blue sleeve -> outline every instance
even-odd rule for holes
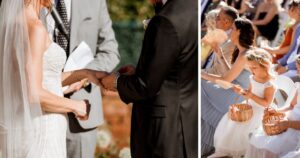
[[[296,66],[296,62],[295,61],[287,65],[288,66],[288,70],[297,70]]]
[[[284,55],[281,59],[278,60],[278,63],[283,66],[287,65],[287,61],[290,54],[290,52],[288,52],[288,53]]]

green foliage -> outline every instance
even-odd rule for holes
[[[148,0],[107,0],[110,15],[113,22],[113,27],[119,46],[119,52],[121,56],[121,62],[117,68],[125,64],[137,64],[139,55],[140,55],[142,44],[144,33],[143,24],[143,20],[148,19],[154,16],[154,9],[152,5]]]
[[[126,20],[133,21],[141,21],[144,19],[146,19],[151,17],[154,15],[154,11],[153,7],[150,3],[149,0],[109,0],[107,1],[110,14],[113,21],[128,21]]]

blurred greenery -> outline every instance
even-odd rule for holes
[[[152,17],[154,15],[154,11],[152,5],[153,4],[150,4],[149,0],[108,0],[108,6],[110,14],[111,17],[114,22],[125,21],[141,21],[148,18]]]
[[[138,61],[138,58],[140,54],[143,40],[144,32],[143,25],[142,21],[150,18],[154,15],[154,7],[150,4],[149,0],[108,0],[108,7],[111,18],[113,22],[113,27],[119,46],[119,52],[121,56],[121,62],[117,68],[125,64],[132,64],[136,65]]]

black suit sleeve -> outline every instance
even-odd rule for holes
[[[153,97],[159,93],[161,86],[175,63],[180,51],[180,47],[178,37],[175,29],[172,24],[169,20],[165,18],[160,16],[155,16],[150,22],[146,31],[143,43],[142,52],[137,66],[135,75],[127,76],[121,75],[118,80],[118,91],[122,100],[126,103],[134,102],[142,100]]]

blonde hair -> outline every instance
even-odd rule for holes
[[[40,4],[41,4],[46,7],[49,11],[50,12],[51,12],[52,4],[53,6],[52,0],[39,0]],[[29,4],[32,0],[24,0],[25,4],[25,5]]]
[[[250,50],[249,50],[246,55],[247,61],[253,61],[257,62],[260,66],[267,69],[267,72],[269,76],[273,78],[274,76],[274,75],[271,71],[272,59],[272,55],[271,57],[270,53],[263,49],[259,48],[254,48]]]
[[[206,14],[205,21],[205,25],[206,25],[208,29],[215,29],[216,27],[216,20],[218,15],[220,11],[220,9],[215,9],[210,11]]]

